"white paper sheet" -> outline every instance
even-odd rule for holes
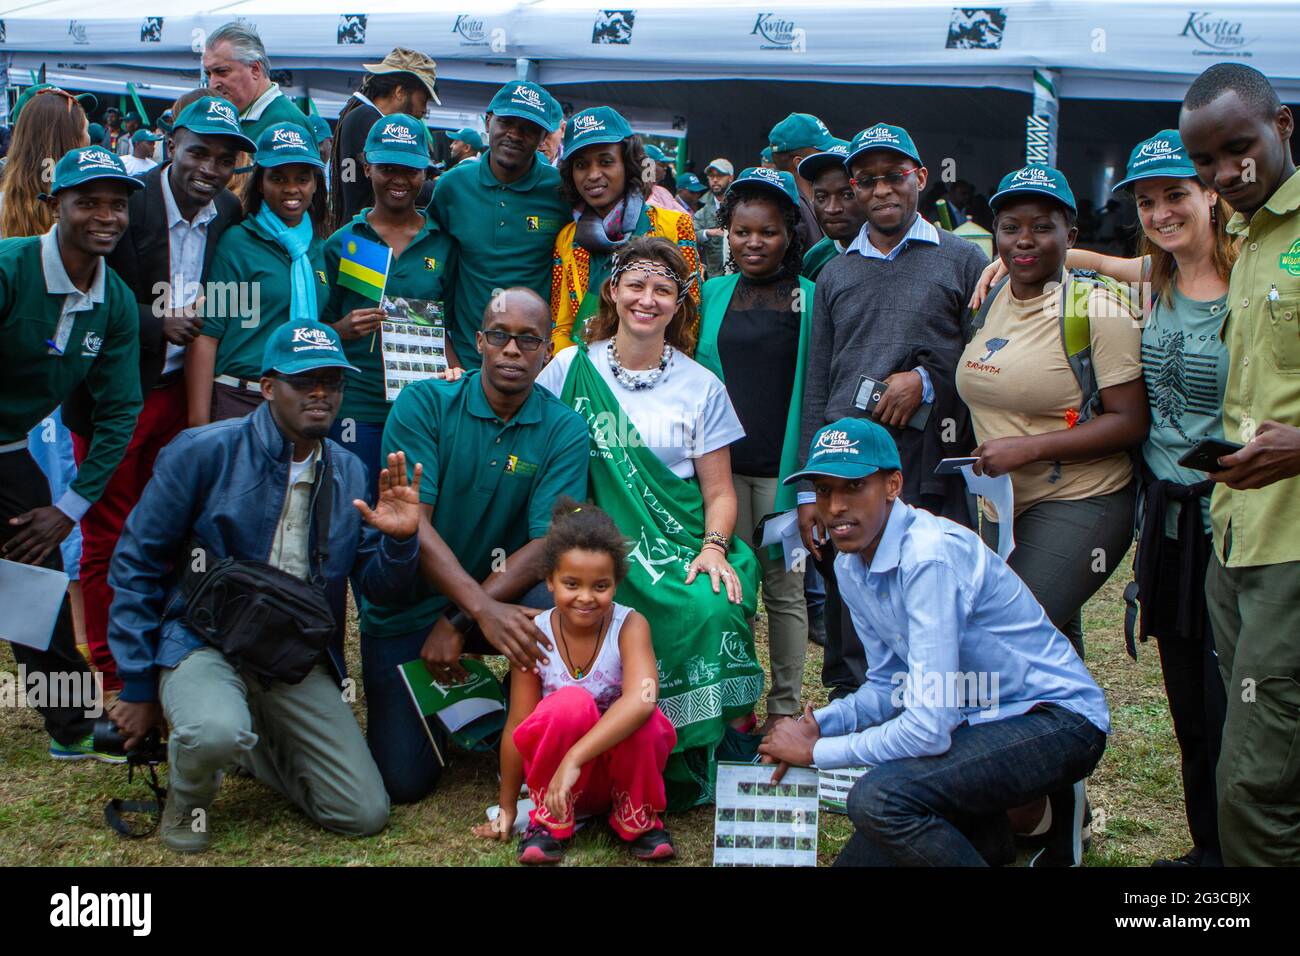
[[[986,498],[993,504],[998,516],[999,539],[997,552],[1005,561],[1015,548],[1013,527],[1014,507],[1014,495],[1010,476],[1005,474],[995,477],[974,474],[972,466],[965,466],[961,470],[970,491],[977,496]]]
[[[49,649],[58,614],[68,587],[68,576],[63,572],[41,567],[0,559],[0,634],[0,638],[41,650]]]
[[[816,771],[806,768],[789,768],[779,785],[769,783],[775,766],[718,762],[715,795],[714,866],[816,866],[818,835],[818,780]]]
[[[765,522],[760,546],[781,545],[783,549],[786,571],[793,570],[796,563],[802,559],[805,563],[809,555],[803,545],[799,530],[797,509],[793,509],[775,517],[771,518]]]

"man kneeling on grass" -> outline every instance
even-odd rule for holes
[[[1015,858],[1007,811],[1048,795],[1056,823],[1033,865],[1077,865],[1081,859],[1082,781],[1098,763],[1105,746],[1110,719],[1103,695],[1065,636],[1054,627],[1019,577],[970,530],[903,503],[899,454],[887,430],[866,419],[841,419],[816,433],[805,468],[785,481],[811,480],[819,519],[839,551],[835,563],[843,597],[867,652],[868,679],[853,695],[777,723],[759,748],[765,762],[780,764],[772,779],[778,780],[788,765],[834,768],[868,766],[847,797],[847,810],[856,830],[836,865],[933,866],[1004,864]]]
[[[108,637],[125,688],[110,716],[126,736],[129,750],[164,719],[169,726],[170,789],[160,828],[163,844],[179,852],[200,852],[209,846],[208,810],[219,786],[219,772],[236,764],[280,792],[322,826],[347,835],[373,835],[387,824],[389,803],[381,777],[338,681],[344,664],[325,652],[335,624],[323,588],[350,576],[368,600],[388,599],[407,590],[417,573],[420,464],[408,484],[404,454],[389,454],[373,511],[366,503],[367,471],[361,460],[325,437],[337,415],[347,363],[336,332],[328,326],[306,319],[289,321],[274,332],[265,349],[261,390],[266,402],[249,415],[182,432],[159,454],[153,476],[125,526],[108,575],[114,593]]]

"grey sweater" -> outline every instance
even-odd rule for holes
[[[904,479],[903,497],[908,502],[969,524],[962,476],[940,477],[932,474],[941,458],[967,454],[974,446],[968,413],[955,388],[955,370],[964,346],[962,324],[968,302],[986,262],[976,245],[939,229],[940,244],[911,242],[892,260],[869,258],[850,252],[828,262],[817,278],[802,410],[801,448],[807,449],[817,429],[840,418],[866,415],[852,404],[862,374],[881,381],[894,373],[924,367],[931,378],[936,398],[925,431],[889,428],[899,447]],[[922,500],[921,496],[940,496],[944,501]]]

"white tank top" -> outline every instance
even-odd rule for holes
[[[539,628],[550,640],[555,649],[549,656],[549,663],[543,667],[541,672],[543,698],[563,688],[571,686],[585,689],[595,700],[599,711],[603,714],[622,694],[622,668],[619,636],[623,625],[632,608],[614,602],[612,606],[612,620],[591,668],[582,678],[575,678],[565,664],[560,652],[561,644],[552,624],[553,607],[537,616],[535,622]]]

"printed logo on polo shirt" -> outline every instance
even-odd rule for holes
[[[316,275],[319,282],[323,285],[328,285],[328,281],[325,272],[321,270],[316,270]]]
[[[511,102],[544,113],[545,107],[540,94],[536,89],[521,84],[517,86],[511,97]]]
[[[523,476],[530,476],[536,474],[539,468],[538,464],[522,461],[517,455],[509,455],[505,469],[505,473]]]
[[[306,149],[306,141],[301,132],[292,127],[286,127],[274,131],[272,135],[272,149],[276,150],[285,149]]]
[[[526,216],[526,226],[529,231],[536,231],[540,229],[540,217],[536,216]]]
[[[220,122],[237,127],[238,123],[237,115],[231,106],[227,103],[216,100],[212,100],[208,105],[207,115],[209,119],[215,119]]]
[[[815,458],[831,454],[846,454],[857,455],[859,442],[850,439],[844,430],[832,430],[820,434],[815,442],[813,454],[809,458]]]
[[[1009,339],[1003,338],[990,338],[983,343],[987,351],[978,360],[970,360],[966,361],[966,367],[978,371],[987,372],[995,375],[1000,374],[1000,367],[988,364],[993,355],[1009,343]]]
[[[89,357],[97,356],[102,348],[102,340],[101,336],[94,332],[87,332],[82,345],[82,357]]]
[[[437,262],[436,258],[430,257],[425,257],[424,262],[426,270],[433,271],[437,269]]]
[[[584,114],[576,115],[572,120],[575,134],[582,134],[604,129],[605,125],[604,121],[593,114]]]
[[[333,352],[338,351],[326,330],[314,328],[294,328],[291,343],[293,352],[317,350],[323,350]]]
[[[1292,276],[1300,276],[1300,239],[1297,239],[1287,251],[1281,254],[1278,266]]]
[[[382,142],[403,145],[418,145],[418,141],[416,136],[408,125],[401,123],[387,123],[381,135]]]

